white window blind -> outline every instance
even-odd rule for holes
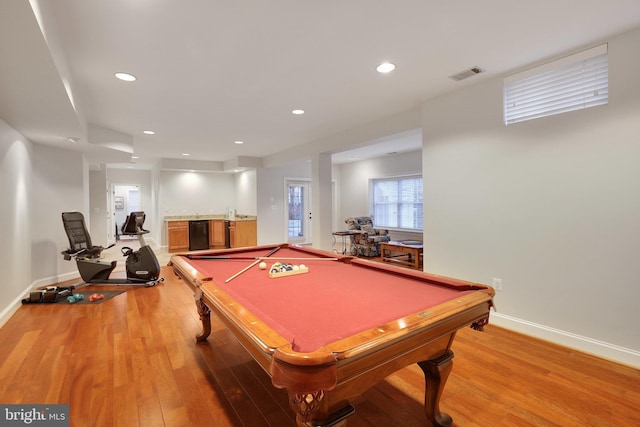
[[[389,179],[381,179],[373,180],[373,214],[376,227],[385,227],[416,230],[422,231],[423,227],[423,188],[421,175],[420,176],[408,177]]]
[[[528,120],[601,105],[608,104],[608,50],[606,44],[570,56],[508,77],[504,79],[504,120],[506,125]]]

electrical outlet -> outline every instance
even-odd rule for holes
[[[493,278],[493,288],[497,291],[503,291],[503,288],[502,279],[498,278]]]

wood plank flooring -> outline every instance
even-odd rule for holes
[[[0,330],[0,404],[69,403],[71,426],[191,426],[287,427],[296,425],[285,392],[274,388],[269,378],[213,316],[213,332],[206,343],[196,344],[194,338],[200,327],[191,291],[163,266],[165,282],[153,288],[125,287],[128,291],[98,305],[23,305]],[[459,332],[452,348],[456,355],[453,369],[442,398],[441,409],[453,417],[455,426],[640,426],[640,371],[527,337],[489,325],[483,333],[467,329]],[[422,407],[424,392],[423,374],[417,366],[411,366],[397,372],[368,391],[355,402],[356,412],[348,421],[349,427],[409,427],[426,425]],[[97,290],[113,289],[100,285]]]

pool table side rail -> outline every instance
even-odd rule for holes
[[[495,293],[492,287],[485,285],[468,281],[452,278],[418,270],[403,268],[389,264],[385,264],[375,261],[358,258],[352,258],[346,262],[356,266],[390,272],[397,276],[403,276],[408,278],[412,278],[420,280],[424,282],[453,289],[460,291],[469,290],[488,290],[493,298]]]
[[[488,320],[489,312],[492,302],[491,297],[486,293],[481,291],[472,294],[468,294],[426,310],[408,315],[404,317],[370,329],[327,345],[325,348],[333,353],[337,360],[355,357],[360,354],[365,354],[372,348],[378,348],[385,345],[392,345],[399,341],[408,339],[414,335],[426,332],[431,333],[435,330],[440,330],[452,332],[464,326],[472,326],[477,323],[485,324]],[[452,319],[456,319],[454,327],[448,326]]]

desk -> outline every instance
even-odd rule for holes
[[[439,401],[452,365],[453,354],[450,347],[458,329],[469,325],[478,330],[487,322],[494,292],[490,287],[327,252],[283,244],[271,257],[274,262],[283,257],[302,258],[338,258],[333,260],[284,261],[305,264],[309,271],[305,274],[269,279],[267,271],[254,266],[227,283],[225,281],[252,263],[255,257],[263,257],[275,247],[268,246],[197,252],[202,256],[222,256],[230,259],[192,259],[186,254],[172,256],[170,263],[177,274],[194,289],[195,298],[203,329],[196,337],[198,341],[206,340],[211,331],[210,312],[214,312],[270,377],[274,387],[287,389],[291,408],[296,414],[297,426],[322,425],[346,425],[346,418],[353,410],[350,402],[388,375],[415,362],[421,367],[426,377],[425,410],[429,425],[449,425],[451,418],[439,410]]]
[[[380,250],[383,262],[394,263],[419,270],[423,269],[422,268],[423,244],[414,244],[404,243],[399,241],[380,242]]]

